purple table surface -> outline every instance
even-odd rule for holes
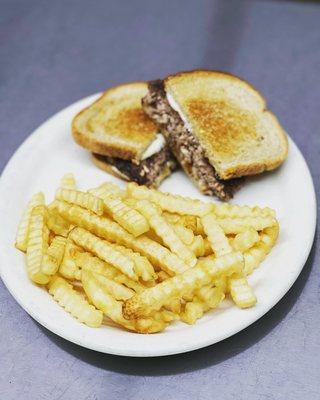
[[[0,171],[23,140],[41,123],[56,112],[78,99],[123,81],[152,79],[179,70],[205,68],[231,71],[248,80],[264,93],[272,110],[277,114],[288,132],[303,152],[315,180],[316,190],[319,195],[320,105],[320,3],[304,1],[244,1],[240,0],[176,1],[96,1],[32,1],[0,0]],[[320,393],[319,245],[314,245],[307,264],[291,291],[263,318],[240,333],[216,345],[183,355],[150,359],[138,359],[104,355],[78,347],[54,335],[36,323],[17,304],[0,281],[0,400],[50,400],[175,399],[262,399],[319,400]]]

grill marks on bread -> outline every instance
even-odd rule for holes
[[[106,91],[99,99],[75,116],[72,122],[72,131],[74,139],[78,144],[95,153],[111,157],[120,158],[127,160],[134,160],[139,161],[143,153],[153,141],[156,138],[157,128],[156,124],[147,117],[143,111],[141,104],[141,100],[146,94],[148,90],[146,82],[134,82],[114,87]]]
[[[202,132],[202,143],[206,146],[209,141],[211,147],[216,151],[229,156],[238,156],[242,146],[244,152],[246,149],[246,140],[258,140],[263,141],[263,137],[257,133],[257,118],[253,115],[238,107],[230,102],[219,100],[209,102],[202,100],[192,99],[187,102],[186,106],[194,124],[198,130]],[[230,144],[236,141],[241,144],[236,148]]]

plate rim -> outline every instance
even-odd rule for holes
[[[317,206],[315,189],[312,176],[306,161],[301,151],[288,134],[289,144],[290,149],[294,147],[304,165],[308,178],[312,196],[310,199],[310,214],[312,214],[312,220],[313,224],[309,231],[310,237],[301,257],[301,267],[282,289],[277,301],[270,306],[267,310],[263,309],[248,325],[246,321],[230,334],[222,335],[222,337],[213,340],[209,337],[205,340],[200,340],[194,344],[184,343],[182,348],[168,351],[161,349],[158,351],[150,352],[132,351],[115,349],[106,345],[102,347],[85,341],[75,339],[67,333],[61,331],[53,324],[49,324],[40,317],[38,313],[28,306],[25,306],[11,284],[6,279],[1,267],[4,263],[4,252],[0,251],[0,276],[5,286],[18,304],[36,321],[41,325],[58,336],[73,343],[83,347],[103,353],[123,356],[138,357],[153,357],[180,354],[187,352],[192,351],[212,345],[236,334],[256,322],[274,307],[284,296],[288,292],[299,276],[305,266],[314,242],[317,219]],[[18,147],[12,155],[1,172],[0,181],[0,205],[5,186],[4,182],[14,169],[15,159],[19,157],[20,153],[32,142],[37,140],[37,136],[41,134],[43,127],[70,109],[75,108],[82,103],[92,101],[98,97],[102,93],[98,93],[85,97],[65,107],[47,119],[27,137]]]

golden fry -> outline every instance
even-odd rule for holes
[[[266,228],[277,225],[277,220],[273,217],[269,216],[262,217],[258,216],[256,217],[230,218],[217,219],[217,223],[218,223],[226,234],[237,234],[245,231],[249,228],[255,229],[256,231],[260,231]]]
[[[252,246],[258,242],[260,238],[258,233],[255,229],[251,228],[248,228],[248,229],[236,235],[234,239],[232,241],[232,246],[235,251],[239,251],[244,252],[251,248]]]
[[[164,304],[164,308],[172,312],[177,315],[179,315],[181,312],[181,299],[179,298],[174,298],[176,299],[171,299],[169,302],[165,303]]]
[[[121,253],[129,257],[133,261],[135,265],[134,268],[135,272],[139,278],[146,282],[149,281],[154,281],[154,280],[157,276],[157,275],[152,265],[146,257],[140,255],[140,254],[133,251],[132,250],[120,245],[114,245],[115,249],[119,250]]]
[[[166,272],[170,275],[180,274],[189,268],[187,264],[176,255],[163,246],[145,236],[140,236],[135,242],[131,244],[132,248],[136,251],[147,257],[154,266],[157,266]]]
[[[198,319],[202,317],[204,313],[204,309],[203,305],[199,300],[195,299],[195,300],[186,303],[184,311],[181,313],[180,317],[182,321],[188,324],[193,325]]]
[[[204,313],[211,309],[216,308],[225,297],[224,293],[222,289],[218,287],[214,287],[207,285],[196,291],[195,296],[191,301],[186,303],[185,309],[181,316],[182,321],[192,325],[196,322],[196,320],[202,317]]]
[[[241,277],[239,278],[230,278],[229,282],[230,292],[232,298],[235,304],[241,308],[246,308],[251,307],[255,305],[257,301],[256,297],[253,292],[252,288],[250,287],[246,278]]]
[[[121,284],[110,279],[102,275],[95,273],[91,272],[96,280],[98,281],[102,288],[103,288],[112,296],[117,300],[126,300],[130,298],[134,295],[134,291]]]
[[[256,207],[242,206],[225,203],[222,204],[221,203],[217,204],[213,204],[213,211],[217,218],[233,218],[256,217],[275,217],[275,211],[268,207],[264,208]]]
[[[111,197],[104,200],[104,204],[107,211],[109,215],[125,229],[136,237],[141,235],[149,230],[149,225],[147,219],[139,212],[135,209],[129,206],[124,202],[120,199]]]
[[[58,271],[59,267],[62,262],[65,250],[67,239],[61,236],[55,236],[52,241],[44,257],[42,265],[42,270],[45,274],[50,275],[54,275]]]
[[[192,230],[183,226],[184,225],[174,224],[170,224],[176,234],[184,244],[190,246],[193,242],[195,238],[195,237]]]
[[[27,249],[29,229],[31,215],[33,208],[40,205],[44,205],[45,200],[43,192],[39,192],[32,197],[27,206],[22,217],[18,227],[15,246],[20,250],[25,252]]]
[[[50,277],[42,272],[42,264],[44,256],[48,249],[49,231],[46,225],[45,221],[46,213],[46,209],[44,205],[38,205],[32,209],[30,218],[28,239],[26,259],[27,271],[30,279],[37,283],[41,284],[45,284],[49,282]]]
[[[82,207],[91,211],[98,215],[102,215],[104,211],[104,201],[90,193],[87,193],[76,190],[59,188],[56,192],[56,199],[62,201]]]
[[[98,310],[93,306],[88,303],[79,293],[73,289],[72,285],[62,278],[55,275],[49,282],[48,287],[49,292],[58,303],[61,306],[74,317],[78,319],[81,322],[91,327],[97,327],[101,326],[102,322],[103,316],[102,312]]]
[[[46,253],[43,256],[41,268],[41,270],[44,274],[49,275],[53,275],[58,271],[59,267],[59,266],[56,259]]]
[[[79,271],[79,267],[77,265],[73,256],[74,252],[79,249],[72,241],[68,239],[66,243],[65,248],[64,255],[61,263],[59,267],[59,273],[64,277],[71,280],[79,279],[78,275],[77,275]]]
[[[244,272],[245,275],[250,275],[254,269],[258,267],[259,265],[264,259],[270,251],[274,245],[277,239],[279,231],[279,227],[278,224],[274,226],[267,228],[262,231],[260,235],[260,240],[253,247],[248,250],[244,252],[245,265]]]
[[[125,197],[125,191],[124,191],[117,185],[110,182],[106,182],[95,188],[88,190],[88,192],[104,200],[108,199],[110,197],[122,199]]]
[[[229,289],[228,284],[228,278],[225,276],[220,276],[214,280],[214,285],[215,287],[220,289],[224,294],[228,293]]]
[[[60,188],[65,189],[71,189],[75,190],[76,188],[76,183],[74,175],[71,173],[66,173],[61,179],[60,184]]]
[[[57,260],[59,266],[61,264],[64,254],[65,248],[67,241],[67,239],[63,237],[59,236],[55,236],[52,241],[48,249],[48,254]]]
[[[227,237],[226,237],[224,232],[217,221],[214,214],[212,212],[201,218],[201,220],[204,230],[208,237],[212,249],[217,256],[221,256],[225,254],[230,253],[232,250]]]
[[[163,215],[169,223],[174,224],[182,225],[186,228],[190,229],[196,234],[197,234],[196,229],[197,231],[197,221],[198,217],[191,215],[182,215],[175,213],[171,213],[167,211],[163,211]]]
[[[137,209],[147,218],[150,225],[156,233],[170,249],[174,253],[182,259],[185,263],[191,267],[195,265],[197,260],[195,256],[191,250],[187,247],[176,233],[174,229],[166,220],[166,219],[159,214],[157,208],[153,206],[151,202],[147,200],[142,200],[137,203]]]
[[[217,306],[221,299],[223,293],[222,292],[220,288],[213,287],[210,285],[209,285],[201,287],[201,288],[195,292],[196,296],[207,308],[207,309],[214,308]]]
[[[189,215],[202,216],[213,210],[212,209],[212,204],[202,202],[198,200],[191,199],[184,197],[167,193],[161,192],[155,189],[149,189],[144,186],[139,186],[135,183],[131,182],[127,185],[127,191],[128,197],[132,197],[141,200],[148,200],[160,206],[164,210],[174,213],[185,215]]]
[[[52,203],[51,202],[47,219],[47,225],[50,230],[51,231],[56,235],[62,236],[66,238],[73,227],[72,225],[58,214],[56,207],[56,201]]]

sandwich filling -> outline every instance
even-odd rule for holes
[[[148,116],[160,126],[163,132],[167,137],[168,143],[173,153],[179,161],[186,172],[194,181],[202,192],[209,195],[215,195],[222,200],[226,201],[233,197],[234,192],[241,186],[242,179],[223,180],[219,179],[214,168],[209,162],[204,150],[197,139],[192,133],[191,127],[184,119],[182,114],[172,98],[168,97],[162,81],[155,81],[150,83],[148,94],[143,98],[142,102],[144,109]]]
[[[106,163],[110,165],[118,175],[120,175],[125,179],[136,182],[140,185],[145,185],[151,187],[157,187],[164,178],[169,175],[176,167],[176,163],[173,158],[168,146],[163,146],[159,151],[144,159],[137,163],[127,160],[105,156],[94,153],[94,157],[98,160]]]
[[[141,157],[141,160],[144,160],[150,157],[159,152],[162,150],[165,145],[165,140],[164,136],[160,133],[157,133],[155,138],[143,153]]]

